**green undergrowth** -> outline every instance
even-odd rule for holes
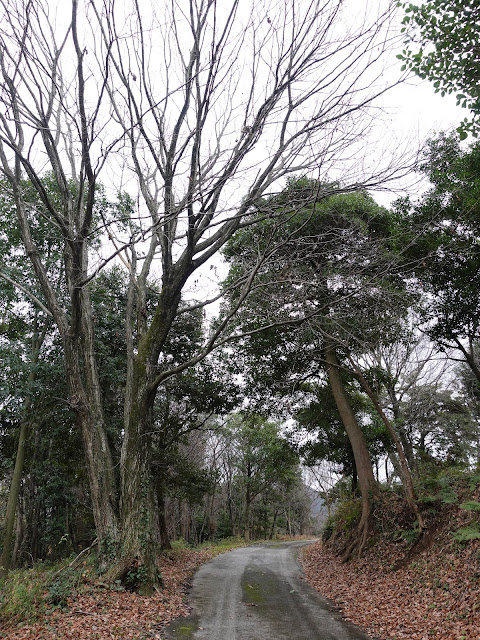
[[[67,565],[75,558],[71,558],[53,564],[37,563],[33,568],[12,570],[0,584],[0,621],[14,621],[30,623],[55,610],[67,606],[67,600],[92,587],[97,577],[95,569],[94,558],[88,558],[78,567],[74,569]]]
[[[111,591],[124,591],[125,587],[119,584],[105,585],[96,568],[96,557],[94,552],[77,567],[69,567],[75,557],[65,559],[54,564],[38,563],[32,568],[12,570],[0,584],[0,623],[31,623],[56,610],[66,608],[69,601],[74,600],[79,595],[108,587]],[[254,544],[259,541],[246,542],[235,537],[222,540],[205,542],[194,547],[182,540],[172,541],[172,550],[164,553],[174,557],[192,551],[208,551],[211,557],[248,544]]]
[[[424,477],[419,484],[419,501],[430,518],[434,519],[439,516],[449,520],[449,533],[457,543],[467,543],[472,540],[480,539],[480,474],[478,470],[471,472],[455,469],[451,469]]]
[[[466,544],[470,541],[480,539],[480,471],[467,471],[455,468],[434,470],[424,474],[416,480],[415,487],[417,501],[426,525],[424,536],[440,527],[448,534],[450,540],[459,544]],[[421,538],[417,520],[406,502],[402,488],[398,486],[382,486],[378,494],[372,501],[371,545],[380,537],[407,548],[417,545]],[[340,552],[345,546],[346,542],[354,533],[361,514],[361,498],[344,497],[338,502],[334,514],[327,520],[323,533],[323,539],[331,548]]]

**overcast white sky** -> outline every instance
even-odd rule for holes
[[[378,102],[380,126],[384,135],[384,141],[386,149],[408,148],[420,150],[427,139],[441,132],[454,130],[468,114],[467,110],[456,106],[456,99],[454,95],[442,96],[434,91],[433,83],[413,76],[408,80],[387,92],[382,101]],[[371,192],[376,201],[387,207],[396,199],[407,192],[414,198],[421,195],[428,187],[428,183],[424,181],[419,182],[419,177],[412,175],[410,180],[406,180],[403,184],[406,190],[378,191]],[[401,44],[398,50],[392,50],[390,60],[386,64],[389,81],[393,82],[402,76],[401,68],[402,62],[395,57],[402,49]],[[374,7],[384,8],[388,0],[351,0],[355,9],[361,12],[361,5],[375,11]],[[399,9],[398,18],[398,29],[401,28],[402,13]],[[225,265],[217,264],[220,272],[225,271]],[[207,273],[204,282],[209,280]],[[467,142],[471,142],[470,137]]]
[[[458,127],[462,120],[469,115],[469,111],[456,106],[456,99],[454,95],[447,95],[443,97],[434,91],[433,84],[427,80],[422,80],[414,76],[405,83],[387,92],[384,99],[384,105],[387,111],[384,117],[386,137],[392,136],[393,140],[398,139],[399,144],[408,139],[420,149],[425,140],[441,131],[450,131]],[[402,46],[393,53],[391,65],[389,72],[394,77],[400,77],[402,62],[395,58],[401,52]],[[380,203],[387,205],[395,198],[395,194],[379,193],[374,195]],[[386,0],[362,0],[366,5],[376,1],[381,6]],[[399,25],[401,29],[402,9],[397,15]]]

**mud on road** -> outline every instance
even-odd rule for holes
[[[180,618],[166,628],[161,636],[169,640],[368,640],[368,636],[352,624],[342,619],[338,612],[309,585],[304,581],[302,571],[297,559],[300,551],[309,541],[267,543],[241,548],[219,556],[200,568],[194,578],[189,600],[193,612],[186,618]]]

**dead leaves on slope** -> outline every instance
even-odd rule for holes
[[[463,548],[451,542],[441,549],[436,545],[420,553],[411,564],[402,567],[397,546],[382,541],[371,549],[364,559],[342,564],[338,557],[319,543],[313,545],[305,551],[303,561],[307,579],[324,596],[334,601],[341,609],[346,618],[363,627],[367,632],[384,640],[480,640],[480,543],[476,541]],[[393,571],[394,566],[401,566]]]

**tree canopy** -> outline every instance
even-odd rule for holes
[[[384,208],[370,194],[410,168],[390,157],[365,158],[365,134],[377,120],[376,100],[398,79],[384,75],[384,56],[391,43],[392,4],[357,21],[346,1],[255,0],[246,14],[241,0],[159,3],[154,12],[147,4],[72,0],[68,17],[56,20],[52,5],[0,0],[0,253],[0,355],[3,364],[0,386],[1,484],[11,487],[4,505],[6,513],[1,571],[7,572],[11,555],[15,564],[95,544],[102,580],[150,594],[161,584],[156,559],[159,547],[168,548],[173,537],[196,543],[221,531],[251,536],[306,529],[309,492],[299,468],[299,454],[334,465],[361,500],[358,551],[365,545],[384,469],[390,486],[400,478],[419,531],[423,528],[410,475],[420,472],[422,455],[434,465],[472,465],[477,428],[477,394],[455,385],[459,376],[452,367],[442,381],[413,376],[408,383],[386,357],[424,333],[431,340],[425,349],[404,349],[408,371],[436,370],[438,358],[466,361],[479,381],[479,148],[464,148],[456,136],[442,135],[426,144],[420,169],[431,182],[431,190]],[[441,92],[462,86],[464,103],[477,114],[474,72],[464,52],[477,53],[461,16],[476,15],[476,7],[436,2],[408,6],[406,27],[419,23],[421,42],[438,42],[443,59],[405,49],[404,62],[423,75],[433,74]],[[318,439],[309,449],[298,437],[300,424]],[[220,260],[227,262],[228,277],[220,279]],[[285,421],[298,433],[287,441]],[[428,29],[439,23],[443,40]]]
[[[404,68],[408,67],[421,77],[432,82],[436,92],[442,95],[455,93],[458,105],[470,110],[472,115],[466,117],[459,128],[462,140],[467,137],[468,131],[477,136],[479,129],[480,105],[480,91],[478,82],[480,70],[480,54],[478,44],[479,40],[480,8],[475,0],[431,0],[418,5],[408,2],[399,2],[406,14],[403,20],[405,35],[405,48],[399,58],[404,61]]]

